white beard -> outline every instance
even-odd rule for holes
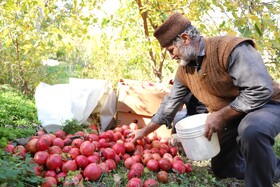
[[[179,47],[180,52],[181,54],[181,58],[179,60],[179,64],[180,66],[184,66],[188,65],[191,60],[196,60],[197,58],[197,52],[194,42],[190,42],[187,46],[185,46],[181,44]]]

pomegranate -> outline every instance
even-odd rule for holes
[[[75,161],[73,160],[69,160],[67,161],[62,163],[62,167],[61,167],[63,172],[67,174],[69,171],[73,171],[77,170],[77,166]]]
[[[123,136],[121,132],[115,132],[114,135],[114,141],[117,142],[118,140],[122,140],[123,138]]]
[[[134,169],[137,170],[142,174],[144,171],[144,167],[141,163],[137,162],[133,164],[130,168],[130,169]]]
[[[151,178],[150,178],[146,180],[145,181],[143,185],[143,187],[158,187],[159,185],[157,181]]]
[[[114,159],[116,155],[116,154],[112,148],[106,148],[100,152],[102,153],[102,154],[105,159]]]
[[[72,140],[70,138],[66,138],[62,141],[64,142],[64,146],[70,146],[72,144]]]
[[[76,136],[86,137],[85,136],[85,132],[81,131],[79,131],[73,134]]]
[[[122,127],[118,126],[116,127],[115,127],[113,131],[116,132],[120,132],[121,134],[123,130]]]
[[[186,170],[186,168],[183,162],[179,160],[176,160],[172,162],[172,170],[179,173],[180,174],[184,173]]]
[[[135,130],[139,129],[138,128],[138,125],[135,123],[130,123],[129,125],[130,129]]]
[[[64,179],[66,176],[67,175],[63,172],[58,173],[56,176],[56,180],[57,178],[58,183],[61,183]]]
[[[50,140],[50,138],[46,135],[41,136],[39,139],[38,139],[36,143],[36,147],[38,151],[44,151],[48,150],[49,146],[51,145]]]
[[[111,170],[112,170],[116,169],[116,164],[114,160],[112,159],[107,159],[106,161],[105,159],[105,163],[108,165],[108,169]]]
[[[50,155],[46,161],[46,165],[49,170],[61,171],[60,170],[60,168],[62,164],[62,159],[61,155],[57,154],[54,154]]]
[[[35,135],[37,136],[41,136],[47,133],[44,131],[38,131],[38,133],[37,131]]]
[[[65,139],[66,136],[66,132],[62,130],[59,130],[55,132],[55,136],[62,139]]]
[[[100,178],[101,174],[102,174],[102,170],[101,170],[100,166],[95,163],[92,163],[88,165],[84,170],[83,174],[85,179],[90,181],[94,181]]]
[[[85,141],[83,139],[77,138],[78,139],[74,139],[71,144],[71,146],[76,148],[80,148],[81,144]]]
[[[25,155],[27,152],[24,146],[21,145],[17,145],[14,150],[14,154],[17,156],[21,157],[25,157]]]
[[[169,151],[172,156],[175,157],[177,155],[178,151],[179,150],[175,147],[170,147]]]
[[[119,155],[115,155],[114,161],[115,161],[117,165],[120,161],[120,156]]]
[[[192,165],[189,163],[185,163],[186,172],[190,173],[191,171],[192,173]]]
[[[145,167],[147,163],[150,159],[154,159],[153,158],[152,154],[147,152],[148,153],[144,153],[142,156],[141,160],[144,166],[145,164]]]
[[[169,153],[165,153],[162,157],[163,158],[165,158],[168,159],[172,164],[173,160],[173,156]]]
[[[44,180],[45,178],[45,183],[44,181],[41,185],[41,187],[50,187],[57,186],[57,182],[56,178],[52,177],[45,177]]]
[[[113,130],[109,130],[105,132],[105,133],[107,137],[110,141],[114,141],[114,137],[115,139]]]
[[[51,146],[51,148],[50,146],[48,150],[49,154],[61,154],[62,153],[62,149],[58,146]]]
[[[130,129],[124,129],[122,134],[123,134],[124,137],[127,138],[131,131]]]
[[[45,137],[49,139],[50,145],[52,145],[53,141],[56,137],[54,134],[46,134],[42,136]]]
[[[87,156],[92,155],[96,148],[94,144],[93,144],[89,141],[84,141],[80,146],[80,152],[82,155]]]
[[[67,153],[69,153],[71,158],[74,159],[79,155],[80,155],[80,151],[79,148],[73,147],[75,148],[71,148],[69,152]]]
[[[63,147],[62,150],[63,153],[68,153],[71,149],[72,147],[68,145],[67,145]]]
[[[47,170],[44,175],[46,177],[50,177],[48,176],[52,177],[56,177],[56,172],[53,170]]]
[[[135,154],[137,155],[133,155],[132,157],[136,162],[140,162],[141,160],[141,155],[139,154]]]
[[[154,171],[155,172],[159,170],[159,162],[158,161],[154,159],[150,159],[147,163],[146,166],[150,171]]]
[[[133,164],[137,162],[131,157],[127,158],[124,162],[124,166],[128,169],[130,169]]]
[[[32,138],[34,139],[30,139],[26,144],[25,147],[28,153],[29,152],[33,154],[37,152],[37,149],[36,144],[38,140],[38,138]]]
[[[87,159],[89,162],[90,163],[98,163],[100,160],[100,155],[99,157],[95,155],[91,155],[87,157]]]
[[[53,146],[57,146],[61,148],[63,148],[64,144],[64,140],[62,140],[62,139],[58,137],[54,139],[52,144]]]
[[[123,157],[121,157],[124,162],[128,157],[129,159],[130,155],[126,153],[123,155],[121,156]]]
[[[135,150],[135,145],[131,142],[125,142],[124,145],[126,152],[129,152],[127,153],[132,152]]]
[[[117,143],[115,143],[112,147],[112,148],[117,155],[121,155],[125,154],[125,146],[121,144]]]
[[[34,166],[33,168],[35,172],[35,173],[37,176],[41,176],[41,173],[40,166]]]
[[[109,171],[108,164],[106,162],[102,162],[98,165],[101,167],[102,173],[109,173]]]
[[[131,169],[130,171],[129,169],[128,175],[128,179],[136,178],[140,178],[141,176],[141,175],[140,171],[135,169]]]
[[[166,158],[162,158],[157,162],[159,162],[159,166],[161,170],[167,171],[167,172],[171,170],[172,166],[171,162]]]
[[[45,151],[39,151],[37,152],[36,152],[34,156],[34,160],[37,164],[42,165],[46,164],[46,162],[49,156],[49,153]]]
[[[100,144],[100,148],[107,148],[109,145],[107,141],[105,140],[107,139],[102,138],[100,139],[99,139],[98,143]]]
[[[161,183],[168,183],[168,179],[169,181],[168,177],[168,173],[165,171],[159,171],[157,174],[157,180]]]
[[[161,148],[161,144],[159,140],[155,140],[151,142],[153,143],[151,144],[153,148],[161,149],[159,148]]]
[[[99,140],[99,136],[96,134],[88,134],[90,135],[86,136],[86,140],[91,141],[89,142],[98,141]]]
[[[145,144],[145,139],[141,138],[142,139],[139,139],[136,141],[138,145],[144,146],[146,143]]]
[[[183,161],[182,157],[177,155],[177,157],[176,155],[173,159],[173,161],[177,161],[178,160],[183,162]]]
[[[128,182],[126,186],[127,187],[142,187],[142,182],[140,178],[131,178]]]
[[[157,160],[161,159],[161,157],[159,153],[153,153],[152,155],[155,160]]]
[[[5,151],[10,153],[14,153],[14,151],[15,147],[11,144],[10,144],[6,145],[6,147],[4,149]]]
[[[89,163],[89,161],[87,157],[83,155],[78,155],[75,159],[76,164],[78,168],[80,168],[84,169]],[[93,154],[92,156],[94,156]]]

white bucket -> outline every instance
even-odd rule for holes
[[[204,135],[205,129],[205,121],[208,114],[198,114],[196,115],[190,116],[183,119],[178,122],[175,127],[177,132],[177,135],[182,144],[182,145],[187,156],[190,160],[206,160],[211,158],[217,155],[220,151],[220,147],[218,139],[217,133],[213,133],[212,137],[210,142]]]

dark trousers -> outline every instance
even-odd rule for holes
[[[280,176],[280,165],[279,167],[280,160],[277,159],[273,149],[274,139],[280,132],[280,104],[267,104],[255,111],[249,113],[243,118],[230,123],[232,125],[227,125],[224,131],[218,133],[221,150],[219,154],[210,160],[214,174],[218,177],[224,178],[229,177],[234,177],[240,179],[245,179],[245,187],[272,187],[275,178]]]

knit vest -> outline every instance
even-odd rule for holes
[[[239,94],[239,88],[234,85],[232,79],[228,73],[228,60],[231,53],[236,46],[240,43],[245,41],[255,47],[255,44],[253,40],[249,39],[232,36],[217,36],[219,37],[204,38],[205,50],[205,54],[199,74],[197,72],[196,68],[191,66],[181,66],[177,69],[176,77],[182,84],[189,88],[196,98],[206,106],[209,112],[217,111],[230,104]],[[280,85],[273,81],[274,92],[273,99],[280,102]]]

